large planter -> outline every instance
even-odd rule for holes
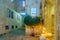
[[[30,15],[25,16],[25,18],[24,18],[24,23],[27,25],[25,27],[26,27],[26,35],[31,35],[31,36],[35,36],[35,34],[41,34],[41,32],[40,32],[41,30],[40,31],[37,31],[38,30],[38,27],[40,23],[40,17],[37,17],[37,16],[33,18]],[[37,29],[35,29],[35,26],[37,26]],[[36,32],[35,32],[36,31]],[[38,33],[39,32],[39,33]]]
[[[30,26],[26,26],[26,34],[27,36],[31,36],[33,31],[34,36],[40,36],[42,32],[43,28],[43,25],[41,25],[37,24],[39,25],[34,25],[33,28]]]
[[[27,36],[31,36],[32,32],[32,28],[31,27],[26,25],[25,31],[26,35]]]
[[[34,26],[34,31],[33,31],[35,36],[40,36],[42,32],[43,28],[43,25],[38,25],[40,24]]]

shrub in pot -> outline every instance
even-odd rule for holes
[[[34,36],[34,31],[33,33],[35,25],[41,24],[40,23],[40,18],[38,17],[33,17],[33,19],[30,15],[26,15],[28,16],[25,16],[24,21],[24,23],[32,28],[31,33],[32,36]],[[28,32],[27,31],[27,33],[28,33]]]

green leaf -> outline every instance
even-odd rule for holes
[[[40,22],[40,18],[39,17],[35,17],[33,18],[29,15],[28,15],[24,18],[24,22],[26,25],[30,25],[30,26],[39,24]]]

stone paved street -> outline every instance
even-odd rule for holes
[[[0,36],[0,40],[11,40],[19,38],[21,35],[24,36],[25,32],[20,30],[16,30],[14,31],[13,31],[9,33],[5,34],[7,35]]]

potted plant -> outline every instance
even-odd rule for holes
[[[33,33],[34,29],[33,30],[34,26],[39,24],[40,22],[40,18],[38,17],[33,17],[33,18],[29,15],[27,15],[24,19],[24,23],[32,28],[31,31],[31,36],[34,36],[34,31]]]

